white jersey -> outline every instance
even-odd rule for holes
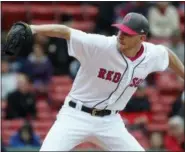
[[[143,51],[141,55],[133,61],[118,51],[117,46],[117,36],[112,36],[108,37],[106,36],[95,34],[88,34],[79,30],[71,29],[71,35],[70,40],[67,41],[69,55],[74,57],[80,61],[81,65],[74,82],[73,86],[67,97],[75,101],[80,101],[89,107],[95,107],[98,109],[102,109],[104,108],[112,110],[123,110],[126,105],[136,90],[139,84],[146,78],[148,74],[158,71],[163,71],[167,68],[169,63],[168,52],[166,48],[160,45],[155,45],[151,43],[143,42]]]

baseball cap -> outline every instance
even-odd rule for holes
[[[148,21],[142,14],[136,13],[128,13],[123,19],[122,23],[117,24],[113,24],[111,25],[117,28],[121,31],[130,35],[132,35],[147,34],[149,31],[149,25]]]

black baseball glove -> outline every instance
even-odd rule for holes
[[[18,53],[24,49],[26,45],[26,47],[31,47],[31,46],[33,42],[33,37],[31,29],[29,25],[23,22],[18,22],[14,24],[13,25],[8,33],[6,40],[6,42],[3,49],[4,53],[11,56],[18,55]]]

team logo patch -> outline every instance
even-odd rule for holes
[[[125,16],[123,21],[126,23],[130,21],[131,17],[131,15],[126,15],[128,16]]]

